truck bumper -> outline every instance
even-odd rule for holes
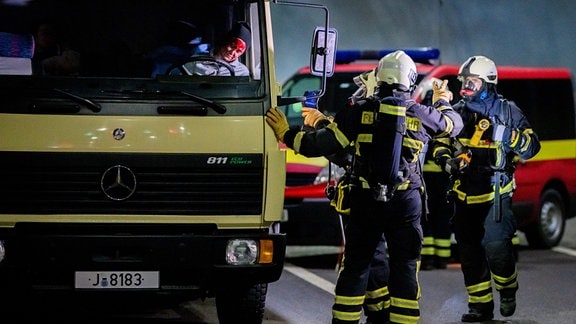
[[[282,273],[285,254],[286,238],[284,234],[272,234],[265,230],[227,231],[217,230],[215,225],[154,224],[52,224],[18,223],[15,228],[0,230],[0,239],[5,247],[5,258],[0,264],[0,284],[19,289],[80,291],[75,286],[75,274],[80,271],[97,272],[158,272],[159,286],[152,289],[121,289],[122,291],[195,292],[203,295],[221,287],[236,283],[242,283],[247,285],[277,281]],[[260,264],[232,265],[226,263],[226,248],[230,240],[239,238],[249,240],[265,240],[273,246],[273,254],[268,262]],[[111,292],[115,289],[104,289]]]

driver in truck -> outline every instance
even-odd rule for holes
[[[222,61],[228,64],[232,69],[234,73],[234,76],[249,76],[250,74],[248,69],[239,59],[245,52],[251,44],[251,31],[247,24],[238,22],[232,28],[216,45],[212,56],[219,61]],[[207,61],[209,62],[200,62],[196,63],[195,71],[202,75],[231,76],[231,69],[221,65],[216,66],[213,62]]]

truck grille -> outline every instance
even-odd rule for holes
[[[261,154],[153,154],[115,153],[52,153],[0,152],[0,213],[65,214],[150,214],[197,215],[256,215],[262,213],[263,193],[263,159]]]

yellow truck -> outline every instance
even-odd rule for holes
[[[270,0],[137,0],[104,0],[91,2],[72,0],[0,1],[0,291],[16,306],[28,293],[58,291],[74,295],[153,294],[177,294],[189,299],[215,297],[220,323],[261,323],[268,283],[278,280],[284,265],[286,238],[279,225],[282,216],[285,180],[285,155],[264,119],[265,112],[281,100],[281,85],[276,81]],[[238,60],[249,69],[249,75],[234,75],[234,68],[223,76],[218,72],[231,64],[213,56],[217,44],[238,22],[247,27],[246,51]],[[0,311],[8,311],[10,306],[3,302]]]

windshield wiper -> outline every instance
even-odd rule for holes
[[[123,90],[119,91],[113,90],[109,90],[106,92],[115,92],[125,94],[151,95],[161,95],[180,94],[192,99],[195,102],[201,104],[210,108],[217,112],[217,113],[222,114],[226,113],[227,109],[225,106],[208,99],[199,96],[183,91],[177,91],[149,90],[145,90]]]
[[[222,114],[226,113],[227,109],[224,105],[219,104],[213,101],[188,93],[184,91],[181,91],[180,93],[187,96],[192,99],[196,102],[207,106],[211,108],[215,111],[220,114]]]
[[[88,107],[88,108],[94,112],[100,112],[102,108],[101,107],[100,105],[88,99],[81,97],[69,92],[56,88],[53,89],[53,90],[66,96],[74,101],[78,103],[83,104]]]

